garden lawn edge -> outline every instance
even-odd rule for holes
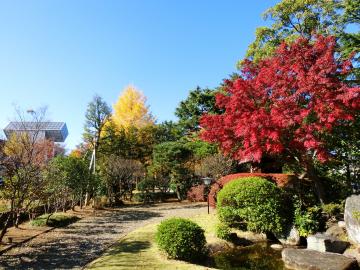
[[[167,259],[165,255],[158,248],[155,241],[155,237],[157,226],[161,223],[154,223],[135,230],[123,237],[115,244],[110,247],[102,256],[88,264],[84,269],[94,269],[98,270],[113,269],[162,269],[160,270],[171,269],[188,270],[193,269],[195,270],[200,269],[213,269],[211,268],[178,260]],[[208,225],[207,221],[210,217],[214,218],[216,216],[212,215],[202,214],[189,219],[198,223],[202,228],[203,224]],[[203,217],[207,219],[203,222],[199,222]],[[204,228],[207,233],[210,233],[209,229],[209,228]]]

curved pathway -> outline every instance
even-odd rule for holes
[[[112,244],[117,240],[131,231],[149,223],[158,222],[163,219],[174,216],[181,217],[188,217],[206,212],[206,205],[203,203],[166,203],[148,206],[136,206],[104,210],[97,210],[95,215],[86,215],[79,221],[64,228],[59,228],[45,234],[41,235],[21,246],[13,249],[0,256],[0,269],[80,269],[90,262],[98,257]]]

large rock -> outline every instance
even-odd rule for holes
[[[360,264],[360,247],[351,247],[349,248],[342,254],[348,257],[350,257],[356,259]]]
[[[283,245],[279,244],[272,244],[270,247],[273,249],[277,250],[281,250],[285,247]]]
[[[356,244],[360,244],[360,195],[352,195],[346,199],[344,216],[348,237],[350,241]]]
[[[267,237],[266,234],[262,233],[256,233],[248,231],[234,230],[233,230],[237,235],[238,239],[239,238],[245,239],[252,242],[262,242],[267,241]]]
[[[286,233],[282,235],[278,234],[275,235],[276,237],[282,245],[289,246],[295,246],[300,245],[300,235],[298,230],[293,226],[291,227],[289,227]]]
[[[345,230],[346,226],[345,221],[338,221],[338,225],[340,228],[344,228]]]
[[[342,255],[333,253],[325,253],[306,249],[297,249],[287,248],[282,251],[282,258],[285,263],[286,267],[291,269],[302,270],[359,270],[359,267],[355,259],[346,257]]]
[[[345,226],[342,227],[337,224],[334,224],[334,225],[330,227],[326,230],[325,234],[343,241],[347,241],[348,240],[346,232]]]
[[[316,235],[311,235],[307,237],[307,247],[308,249],[317,251],[322,252],[329,252],[338,253],[342,254],[346,249],[349,245],[349,242],[342,241],[338,239],[328,235],[322,234],[314,234]]]

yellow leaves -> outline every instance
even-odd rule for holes
[[[104,123],[103,127],[100,133],[100,138],[103,138],[107,136],[109,132],[109,130],[113,127],[114,123],[112,119],[114,117],[112,116],[108,118],[107,118]]]
[[[141,128],[146,126],[153,125],[155,120],[149,111],[149,109],[146,103],[146,97],[138,90],[134,86],[128,85],[124,90],[120,96],[117,102],[113,105],[114,113],[112,119],[117,128],[127,130],[131,127]]]
[[[20,155],[24,152],[26,147],[30,142],[29,137],[24,133],[16,134],[18,133],[13,133],[10,138],[11,139],[7,140],[4,146],[4,152],[6,155],[11,157],[16,155]]]
[[[40,166],[45,164],[49,159],[53,157],[54,153],[54,142],[44,139],[37,140],[35,136],[27,133],[13,133],[8,141],[7,140],[4,146],[4,151],[5,155],[9,157],[16,162],[20,164],[29,164],[36,165]]]
[[[80,158],[82,157],[82,153],[80,149],[75,149],[71,151],[69,155],[71,157],[76,158]]]

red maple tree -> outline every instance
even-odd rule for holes
[[[329,148],[326,141],[326,135],[330,134],[335,126],[342,125],[352,121],[356,112],[360,107],[360,88],[347,85],[342,79],[352,70],[351,60],[341,61],[335,57],[335,37],[318,36],[314,42],[301,37],[292,44],[283,43],[277,50],[274,56],[266,59],[256,64],[246,59],[238,79],[225,81],[225,92],[216,96],[216,105],[225,111],[221,115],[204,115],[201,120],[201,125],[203,129],[201,136],[205,141],[218,143],[224,152],[232,155],[236,160],[259,162],[264,155],[284,155],[295,159],[304,165],[310,179],[314,181],[317,188],[319,198],[323,202],[324,196],[320,180],[316,176],[313,165],[314,158],[325,162],[329,157]]]

